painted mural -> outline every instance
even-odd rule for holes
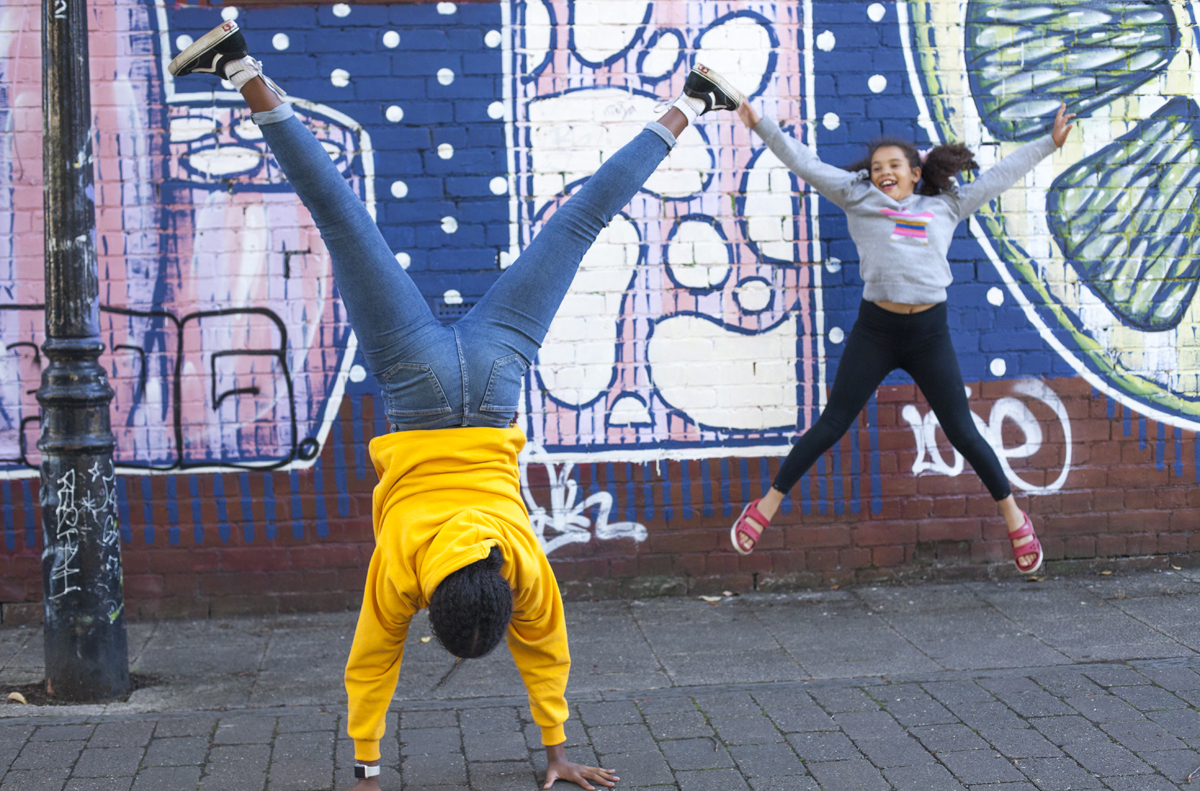
[[[1200,427],[1200,360],[1197,344],[1200,310],[1194,299],[1200,275],[1197,199],[1200,176],[1195,157],[1200,88],[1197,72],[1197,4],[1152,0],[1057,3],[989,0],[917,1],[896,4],[919,118],[931,140],[960,139],[977,151],[984,166],[1022,143],[1047,133],[1054,109],[1061,102],[1080,115],[1082,132],[1026,178],[1025,190],[1011,191],[979,212],[973,226],[978,239],[1005,279],[1006,287],[1050,347],[1093,385],[1144,414],[1191,431]]]
[[[102,35],[92,36],[104,362],[117,393],[113,408],[121,518],[144,506],[140,543],[215,543],[251,541],[328,536],[330,519],[352,517],[351,488],[372,476],[365,443],[387,427],[369,408],[376,388],[357,353],[320,239],[230,87],[169,79],[164,64],[223,18],[233,18],[377,220],[397,259],[444,322],[463,316],[585,179],[675,96],[698,59],[730,77],[759,108],[835,165],[859,159],[866,142],[884,133],[914,138],[922,148],[950,139],[968,143],[984,166],[1044,132],[1060,100],[1080,115],[1079,129],[1061,152],[976,216],[952,248],[951,324],[966,382],[998,391],[973,410],[1016,487],[1032,496],[1068,490],[1077,461],[1070,417],[1051,381],[1082,377],[1122,413],[1125,435],[1174,447],[1179,468],[1184,431],[1200,429],[1196,224],[1197,4],[1149,0],[1050,2],[983,0],[784,0],[508,0],[486,3],[202,5],[161,0],[89,0]],[[596,539],[646,541],[650,520],[732,514],[736,497],[768,487],[771,467],[819,414],[862,293],[844,214],[811,193],[731,115],[701,119],[585,259],[526,382],[519,420],[530,441],[522,465],[523,493],[547,553]],[[39,3],[21,0],[0,7],[0,478],[6,548],[34,545],[33,523],[15,523],[12,504],[32,511],[31,477],[36,475],[37,401],[42,336],[40,86],[36,72]],[[879,405],[874,399],[841,445],[799,483],[784,511],[879,514],[883,495]],[[894,422],[906,440],[904,475],[958,477],[964,466],[923,404],[903,403]],[[319,488],[311,503],[298,477],[306,469]],[[912,383],[898,372],[885,385]]]

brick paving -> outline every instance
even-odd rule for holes
[[[569,757],[617,769],[621,788],[732,791],[889,791],[1005,791],[1089,789],[1144,791],[1191,788],[1184,779],[1200,766],[1200,656],[1195,647],[1200,578],[1184,573],[1041,583],[938,585],[728,599],[719,607],[682,599],[570,604],[575,656],[567,731]],[[349,788],[353,758],[335,675],[354,617],[339,616],[134,625],[135,665],[163,672],[185,657],[188,640],[208,641],[211,652],[157,688],[140,689],[128,703],[89,707],[0,707],[0,791],[124,791],[150,789],[293,791]],[[499,791],[537,788],[545,758],[509,658],[498,656],[462,670],[461,683],[443,697],[433,697],[427,681],[445,666],[445,653],[419,641],[427,626],[418,622],[383,746],[384,789]],[[0,629],[0,688],[27,678],[36,634]],[[247,658],[249,635],[266,634],[257,662]],[[863,634],[876,638],[866,655],[853,651]],[[221,650],[230,652],[232,674],[219,671]],[[293,699],[324,702],[279,705],[291,688]],[[949,625],[941,632],[927,623],[938,616]],[[877,653],[884,639],[894,641],[894,650]],[[744,655],[750,680],[738,678]],[[223,647],[211,637],[231,632]]]

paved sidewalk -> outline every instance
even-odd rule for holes
[[[1200,787],[1184,781],[1200,762],[1200,572],[1175,571],[1026,582],[857,588],[801,594],[738,596],[713,604],[694,599],[568,603],[574,666],[570,684],[569,756],[616,768],[623,788],[699,791],[766,791],[1103,789],[1137,791]],[[79,791],[343,789],[353,784],[340,675],[354,627],[353,614],[131,624],[131,667],[161,676],[162,684],[135,692],[127,703],[88,707],[26,707],[0,704],[0,791],[43,789]],[[451,662],[418,618],[410,634],[402,677],[384,745],[384,788],[428,791],[533,789],[545,766],[519,678],[506,651],[466,665],[445,689],[430,689]],[[40,678],[40,629],[0,629],[0,691]]]

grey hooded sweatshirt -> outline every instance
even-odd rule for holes
[[[1050,135],[1027,143],[965,185],[952,184],[949,189],[936,196],[913,194],[897,202],[873,185],[866,170],[851,172],[822,162],[809,148],[781,130],[776,122],[765,117],[753,129],[781,161],[821,195],[843,209],[847,215],[849,232],[858,249],[861,276],[865,284],[863,298],[871,302],[888,301],[905,304],[930,304],[947,301],[946,287],[953,281],[947,256],[955,227],[988,201],[993,200],[1031,170],[1037,163],[1057,149]]]

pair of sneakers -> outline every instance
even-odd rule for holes
[[[230,20],[216,27],[182,51],[168,66],[169,73],[176,77],[197,73],[210,74],[231,81],[238,90],[247,82],[256,77],[262,77],[272,89],[282,97],[285,93],[263,75],[261,63],[250,56],[244,36],[236,22]],[[703,104],[703,109],[695,115],[721,110],[736,110],[744,100],[742,94],[720,75],[702,64],[696,64],[686,79],[683,91],[683,95]]]

